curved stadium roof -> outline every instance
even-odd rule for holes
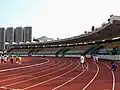
[[[101,26],[103,27],[98,28],[91,32],[77,36],[69,38],[58,40],[50,41],[46,42],[42,42],[33,44],[20,44],[16,46],[23,45],[21,46],[31,45],[29,46],[34,45],[32,46],[37,45],[50,45],[48,44],[52,45],[51,44],[55,45],[62,44],[68,44],[77,43],[88,42],[95,41],[111,39],[117,37],[119,37],[120,35],[120,16],[113,16],[109,19],[108,23],[107,23],[103,25]],[[12,45],[15,46],[17,45]]]

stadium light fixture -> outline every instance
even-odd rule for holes
[[[75,43],[75,45],[78,45],[78,43]]]
[[[68,47],[70,44],[67,44]]]
[[[102,40],[103,43],[105,40]]]
[[[79,45],[83,43],[78,43]]]
[[[61,44],[58,46],[63,46]]]
[[[83,44],[87,44],[85,41]]]
[[[80,45],[81,45],[85,43],[80,43]]]
[[[95,43],[95,41],[91,42],[94,43]]]

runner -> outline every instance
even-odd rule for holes
[[[80,60],[83,71],[84,70],[86,69],[88,72],[88,68],[86,64],[87,59],[86,61],[86,56],[82,54],[81,53]]]
[[[7,61],[7,56],[5,54],[4,59],[4,63],[8,62]]]
[[[2,53],[1,59],[1,63],[4,64],[4,55]]]
[[[92,58],[95,63],[96,60],[95,55],[93,55]]]
[[[93,61],[97,63],[98,63],[98,59],[99,61],[98,56],[99,55],[93,55],[92,58],[93,56]]]
[[[19,64],[22,64],[22,58],[19,54]]]
[[[111,63],[112,67],[111,65],[111,70],[116,71],[117,71],[118,68],[116,63],[112,61]]]
[[[99,57],[98,59],[98,55],[95,55],[95,62],[98,63]]]
[[[12,55],[10,57],[10,63],[13,64],[13,61],[14,59]]]

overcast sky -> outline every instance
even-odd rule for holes
[[[15,27],[20,26],[24,27],[25,26],[32,26],[33,28],[33,37],[38,38],[42,36],[46,36],[50,38],[66,38],[79,35],[84,33],[84,31],[90,31],[92,26],[99,27],[100,27],[103,22],[107,22],[107,20],[111,14],[116,15],[120,15],[120,0],[0,0],[0,26],[3,27],[7,27],[11,26]]]

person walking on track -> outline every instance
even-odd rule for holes
[[[80,62],[83,70],[87,69],[86,70],[88,71],[88,67],[86,63],[87,59],[86,61],[86,56],[83,54],[81,54],[80,58]]]

